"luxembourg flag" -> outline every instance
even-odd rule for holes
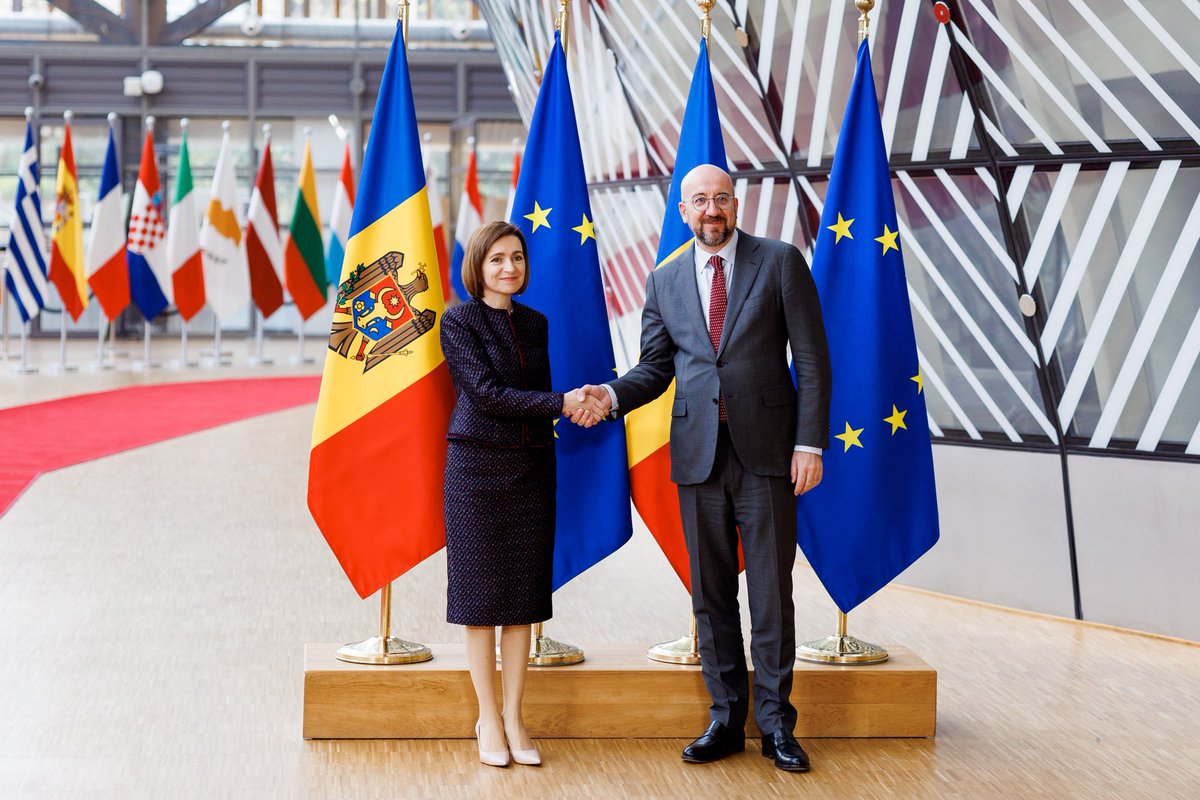
[[[147,321],[151,321],[169,305],[172,281],[166,246],[166,228],[162,213],[162,195],[158,177],[153,139],[153,124],[148,120],[137,184],[131,209],[127,247],[131,294],[133,300]]]
[[[123,193],[112,125],[110,121],[106,154],[102,172],[98,201],[93,208],[90,238],[85,258],[85,265],[88,283],[108,320],[112,322],[130,303],[129,270],[126,257]]]
[[[450,276],[455,293],[460,300],[466,300],[469,296],[461,277],[461,268],[465,255],[465,248],[471,236],[483,223],[483,212],[481,196],[479,192],[476,162],[472,139],[468,144],[471,148],[463,190],[459,205],[457,222],[455,228],[455,243]]]
[[[336,289],[340,284],[346,244],[348,240],[354,208],[355,189],[349,142],[346,142],[340,177],[336,185],[330,221],[330,235],[325,265],[329,284]]]

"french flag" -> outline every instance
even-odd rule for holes
[[[330,236],[325,263],[328,282],[336,290],[340,283],[346,244],[348,240],[353,215],[355,191],[350,146],[347,141],[340,176],[336,185],[330,221]]]
[[[99,199],[93,209],[91,221],[91,233],[85,260],[88,283],[108,320],[112,322],[130,303],[129,269],[126,260],[123,193],[113,131],[110,123],[106,155],[102,172]]]
[[[478,184],[476,161],[472,140],[468,144],[471,148],[463,190],[459,205],[455,231],[455,243],[450,277],[455,293],[460,300],[466,300],[469,296],[463,283],[461,273],[462,264],[465,256],[465,249],[470,237],[483,223],[483,206]]]
[[[133,300],[147,321],[151,321],[170,304],[171,272],[165,244],[166,228],[162,213],[162,195],[158,175],[152,133],[152,126],[148,126],[144,143],[137,184],[131,209],[127,246],[131,294]]]

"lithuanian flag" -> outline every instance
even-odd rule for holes
[[[327,300],[327,278],[325,270],[324,251],[311,151],[311,141],[306,139],[304,155],[285,254],[285,278],[288,290],[302,318],[306,320],[323,307]]]
[[[52,231],[52,241],[49,277],[56,287],[67,312],[77,321],[88,302],[88,288],[85,268],[83,230],[79,201],[77,171],[73,151],[70,121],[71,113],[65,112],[65,134],[58,164],[56,183],[56,203]]]
[[[625,417],[631,493],[637,510],[683,583],[690,589],[690,571],[676,491],[670,480],[670,413],[676,388],[673,381],[667,391],[655,401],[632,412]],[[727,161],[708,59],[707,39],[702,39],[685,110],[656,261],[656,268],[672,260],[691,246],[694,236],[678,213],[682,178],[697,165],[709,163],[727,170]]]
[[[337,294],[313,431],[308,492],[309,509],[355,589],[365,598],[444,546],[443,487],[447,429],[455,396],[440,346],[439,327],[444,304],[406,55],[399,24],[384,70],[368,142]],[[306,151],[307,185],[302,177],[301,194],[311,185],[311,163]],[[310,240],[294,235],[298,251],[305,254]],[[309,193],[315,235],[315,193]]]

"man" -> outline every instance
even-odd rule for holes
[[[790,701],[795,644],[791,574],[797,542],[795,497],[817,486],[822,476],[822,450],[827,446],[831,378],[828,351],[815,284],[800,252],[792,244],[751,236],[736,228],[738,205],[730,175],[714,165],[700,165],[683,178],[679,212],[696,237],[687,251],[648,275],[639,364],[609,385],[584,387],[615,418],[656,399],[676,379],[671,432],[672,481],[676,482],[690,566],[692,602],[698,626],[702,671],[712,702],[708,730],[683,750],[683,761],[702,764],[744,750],[744,730],[748,709],[748,679],[738,609],[739,533],[744,553],[752,626],[755,720],[763,734],[762,753],[785,771],[807,771],[810,760],[792,735],[798,714]],[[798,379],[798,391],[793,385],[787,360],[789,343]]]

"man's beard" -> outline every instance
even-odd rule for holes
[[[708,247],[715,247],[725,243],[730,237],[735,226],[735,221],[717,217],[702,217],[692,229],[698,241]],[[710,233],[706,232],[704,227],[705,223],[715,223],[722,226],[720,232]]]

